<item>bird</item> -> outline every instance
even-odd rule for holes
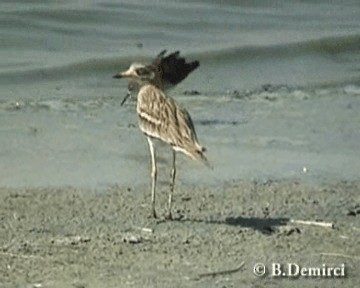
[[[172,54],[165,62],[162,57],[165,53],[161,52],[151,66],[137,63],[131,64],[128,70],[115,74],[112,78],[123,78],[128,79],[131,83],[135,82],[138,90],[136,110],[137,111],[139,128],[146,137],[149,147],[151,159],[151,176],[152,180],[151,191],[151,216],[157,218],[155,206],[156,190],[157,170],[156,152],[154,142],[155,138],[166,143],[172,147],[172,163],[170,189],[168,197],[168,209],[166,219],[172,219],[172,202],[176,173],[176,152],[181,152],[195,160],[199,160],[208,167],[212,168],[205,154],[206,148],[199,143],[193,122],[190,115],[186,109],[182,107],[165,93],[167,82],[173,85],[178,83],[184,79],[193,70],[200,64],[196,61],[191,66],[182,65],[183,69],[177,72],[176,65],[171,68],[172,59],[177,59],[178,52]],[[158,60],[162,65],[154,65]],[[159,71],[156,67],[163,69]]]
[[[152,70],[155,74],[153,82],[154,85],[160,89],[165,91],[171,89],[187,77],[194,70],[199,67],[199,62],[197,60],[187,63],[184,57],[180,57],[180,51],[176,51],[166,56],[167,50],[162,50],[155,58],[150,64],[144,65],[146,69]],[[138,82],[134,80],[128,82],[128,90],[126,95],[123,99],[120,105],[123,106],[129,97],[133,96],[138,94],[140,88]]]

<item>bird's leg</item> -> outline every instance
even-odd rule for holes
[[[176,153],[174,149],[173,151],[173,164],[171,172],[171,178],[170,189],[168,201],[168,213],[167,217],[168,219],[172,219],[172,215],[171,211],[172,207],[172,199],[174,188],[175,183],[176,169],[176,164],[175,166],[176,158]]]
[[[156,158],[154,145],[151,139],[148,137],[147,139],[148,141],[151,155],[152,169],[151,173],[152,181],[151,199],[152,211],[152,215],[154,218],[158,218],[157,217],[155,209],[155,193],[156,185],[157,173]]]

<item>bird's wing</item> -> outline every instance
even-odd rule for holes
[[[179,56],[180,52],[178,51],[172,53],[166,56],[166,50],[162,50],[157,56],[152,63],[153,66],[159,74],[161,80],[164,88],[169,88],[176,85],[186,78],[187,76],[199,66],[199,62],[195,61],[187,63],[184,57]]]
[[[164,93],[159,89],[152,85],[147,85],[142,87],[138,95],[137,110],[139,117],[139,125],[141,130],[147,135],[161,140],[171,145],[175,148],[195,159],[199,158],[198,154],[206,150],[198,143],[197,137],[193,123],[189,114],[185,109],[179,107],[173,99],[166,97]]]

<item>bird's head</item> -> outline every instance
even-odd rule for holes
[[[129,78],[127,79],[143,82],[150,82],[154,80],[155,78],[155,73],[151,68],[151,67],[143,65],[144,64],[135,63],[131,65],[127,71],[121,72],[114,75],[113,78],[118,78],[116,79],[123,78]]]

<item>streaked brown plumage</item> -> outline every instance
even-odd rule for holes
[[[139,118],[139,126],[143,133],[148,136],[159,139],[172,146],[176,151],[180,151],[195,160],[203,160],[207,164],[204,154],[205,148],[199,144],[193,123],[189,114],[186,110],[180,107],[173,99],[166,96],[163,91],[152,85],[143,85],[139,92],[137,103],[137,111]]]
[[[193,123],[189,114],[185,109],[180,107],[173,99],[167,96],[161,88],[164,82],[159,86],[159,73],[155,72],[151,67],[140,64],[132,64],[128,70],[114,75],[114,78],[127,78],[138,83],[139,90],[137,100],[137,112],[139,119],[139,126],[141,130],[147,137],[149,145],[152,163],[152,170],[151,174],[152,178],[152,214],[156,218],[155,203],[155,195],[157,175],[157,169],[155,149],[153,139],[158,139],[172,146],[173,150],[173,165],[171,173],[171,180],[168,204],[168,219],[172,218],[171,210],[172,204],[172,197],[176,172],[175,161],[176,155],[176,151],[180,151],[195,160],[200,160],[205,164],[210,166],[204,154],[205,148],[199,144]]]

